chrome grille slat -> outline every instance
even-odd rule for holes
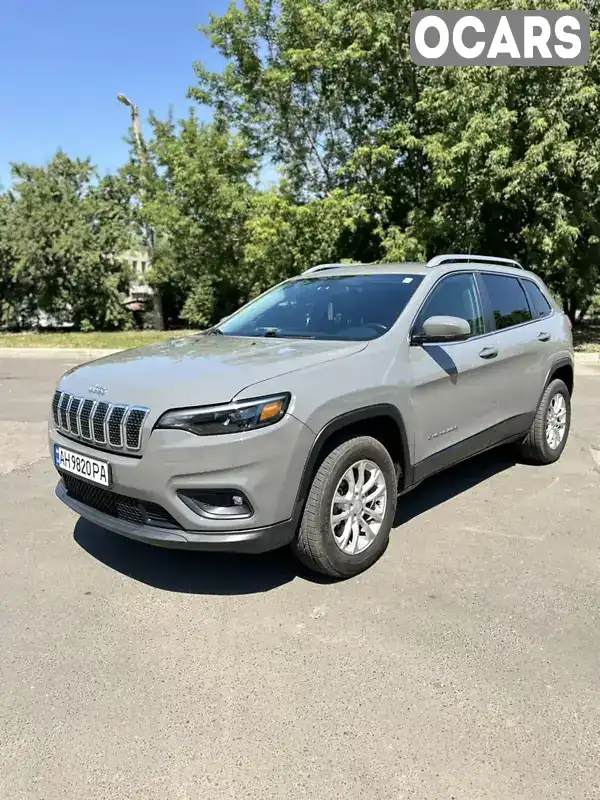
[[[110,413],[107,417],[108,442],[113,447],[122,448],[124,440],[123,435],[123,420],[127,410],[127,406],[118,405],[114,405]]]
[[[66,411],[69,403],[72,396],[67,393],[63,393],[60,401],[58,410],[59,420],[59,426],[64,429],[68,431],[68,423],[66,415]]]
[[[65,415],[66,427],[69,432],[71,432],[71,428],[70,411],[74,398],[75,397],[71,395],[68,400],[65,407]]]
[[[139,450],[141,445],[141,435],[143,424],[150,409],[142,407],[131,407],[128,412],[125,420],[126,438],[125,442],[128,449],[133,450]]]
[[[108,421],[112,411],[112,404],[107,404],[108,406],[106,413],[104,417],[104,437],[105,443],[108,447],[109,445]]]
[[[57,428],[60,423],[58,410],[62,396],[62,391],[61,393],[58,389],[54,394],[52,402],[52,413],[54,422]]]
[[[80,416],[80,430],[82,439],[89,441],[92,441],[91,418],[95,408],[96,402],[88,399],[85,399],[81,407]]]
[[[106,416],[109,410],[109,404],[105,402],[98,402],[92,419],[92,433],[94,442],[98,444],[106,444],[106,430],[105,426]]]
[[[150,409],[140,406],[130,406],[123,404],[112,404],[107,402],[87,399],[56,390],[52,400],[52,415],[56,428],[70,437],[96,446],[100,449],[117,451],[125,454],[140,451],[142,442],[143,427]]]
[[[73,396],[69,405],[68,415],[70,431],[77,436],[80,436],[79,417],[79,411],[83,399]]]

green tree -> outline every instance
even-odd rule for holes
[[[249,291],[243,263],[243,232],[256,191],[252,182],[258,167],[242,136],[232,134],[222,122],[200,124],[193,113],[179,123],[152,118],[153,135],[149,143],[149,156],[155,177],[151,192],[147,193],[143,213],[157,231],[157,250],[149,281],[163,292],[171,321],[180,315],[195,325],[208,325],[215,319],[230,313],[246,299]]]
[[[245,226],[244,263],[251,296],[255,296],[280,281],[295,275],[317,264],[335,262],[345,257],[347,240],[353,236],[364,221],[365,213],[360,196],[347,195],[341,190],[334,190],[329,197],[298,203],[293,196],[282,190],[262,193],[255,197],[249,218]]]
[[[573,319],[581,315],[598,280],[600,107],[599,33],[593,33],[590,64],[579,68],[420,68],[411,63],[409,47],[410,4],[404,0],[280,0],[247,0],[242,9],[233,2],[224,16],[213,16],[204,31],[228,62],[223,72],[211,72],[197,63],[198,85],[190,90],[193,97],[212,106],[238,128],[258,152],[281,164],[296,198],[327,197],[337,188],[359,196],[369,221],[358,226],[345,254],[357,258],[424,258],[440,251],[477,251],[519,257],[548,280],[551,287],[562,296]],[[598,31],[598,3],[504,0],[495,8],[585,8],[591,15],[593,30]],[[486,3],[469,0],[439,0],[436,9],[481,8]]]
[[[15,264],[16,258],[13,243],[13,233],[11,224],[13,209],[10,196],[6,194],[0,194],[0,329],[18,325],[19,307],[20,298],[15,279]]]
[[[23,164],[13,164],[13,206],[10,224],[15,257],[14,277],[25,300],[25,313],[32,320],[42,311],[62,322],[72,322],[78,329],[108,329],[121,327],[127,321],[127,313],[123,308],[123,295],[127,292],[129,275],[117,256],[128,245],[131,225],[130,196],[125,182],[113,176],[98,180],[94,169],[88,160],[72,159],[59,151],[47,166],[39,167]]]

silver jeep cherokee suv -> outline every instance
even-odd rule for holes
[[[568,438],[574,374],[571,325],[540,279],[513,261],[474,255],[442,255],[425,264],[321,265],[277,286],[204,333],[125,352],[83,365],[64,374],[53,398],[50,425],[51,453],[60,476],[56,494],[72,509],[98,525],[131,538],[166,547],[259,552],[290,544],[303,563],[334,578],[354,575],[373,564],[386,548],[399,497],[430,475],[501,443],[514,442],[528,460],[544,465],[559,459]]]

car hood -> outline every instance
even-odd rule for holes
[[[149,407],[154,415],[170,408],[226,403],[246,388],[260,382],[357,353],[367,346],[368,342],[352,342],[235,337],[212,335],[193,336],[117,353],[77,367],[64,374],[60,384],[60,390],[85,398]],[[286,391],[286,382],[282,380],[280,390]]]

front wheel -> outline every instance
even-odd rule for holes
[[[520,455],[526,460],[535,464],[551,464],[559,459],[566,445],[570,429],[571,419],[571,401],[568,388],[562,380],[554,379],[545,389],[530,430],[526,438],[519,446]]]
[[[378,560],[387,546],[396,508],[397,480],[394,465],[388,451],[377,439],[366,435],[347,440],[334,449],[322,462],[313,479],[297,536],[292,546],[297,557],[311,569],[336,578],[350,577],[365,570]]]

